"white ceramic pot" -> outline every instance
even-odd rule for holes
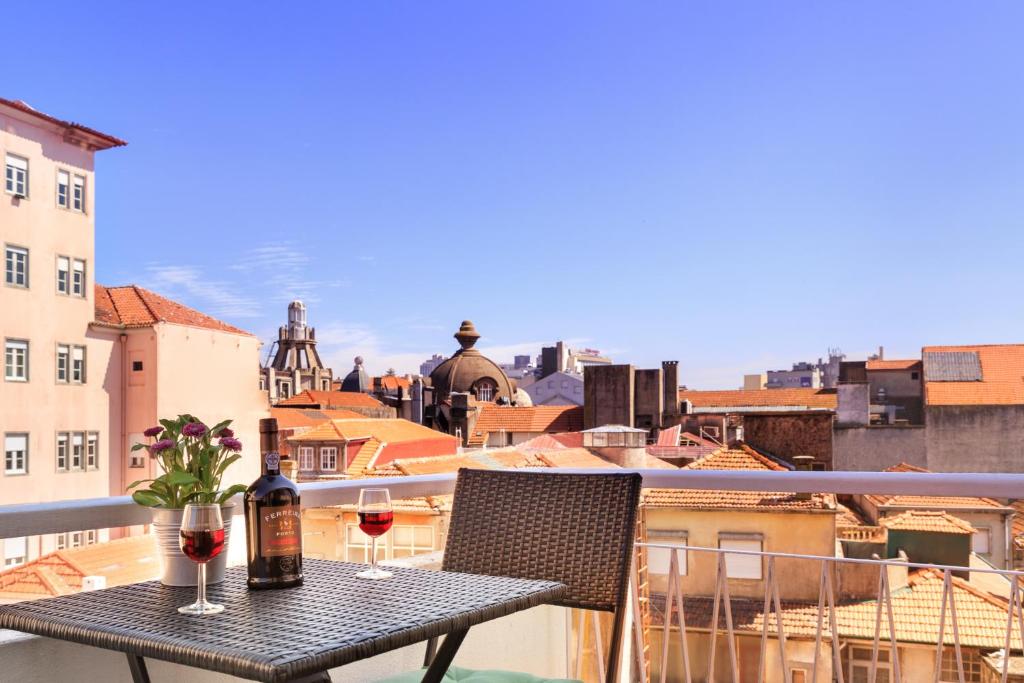
[[[188,558],[180,549],[180,528],[184,510],[156,507],[151,508],[161,566],[160,580],[166,586],[196,586],[198,578],[197,564]],[[227,564],[228,546],[234,505],[224,505],[221,510],[225,528],[225,543],[223,551],[207,564],[207,584],[215,584],[223,581]]]

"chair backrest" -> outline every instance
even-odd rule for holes
[[[622,613],[626,601],[642,479],[639,474],[573,474],[553,472],[498,471],[461,469],[458,476],[442,569],[449,571],[559,581],[568,587],[567,597],[559,603],[565,606]]]

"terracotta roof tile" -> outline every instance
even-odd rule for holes
[[[890,507],[914,509],[989,509],[1006,510],[1007,508],[992,498],[974,497],[891,495],[865,494],[865,498],[878,507]],[[886,469],[885,472],[904,472],[931,473],[929,470],[902,462]]]
[[[0,105],[4,105],[66,129],[76,130],[95,139],[94,144],[97,149],[106,149],[127,145],[125,141],[110,135],[74,122],[60,119],[36,110],[26,103],[20,100],[12,100],[0,97]]]
[[[550,433],[580,431],[583,427],[583,408],[579,406],[503,406],[492,404],[482,404],[472,433],[467,440],[470,445],[481,445],[486,442],[488,434],[499,432],[503,429],[508,433],[519,432],[535,432]]]
[[[378,379],[382,389],[386,391],[395,391],[399,388],[401,388],[406,392],[408,392],[411,386],[409,378],[390,375],[386,375],[380,377],[374,378],[373,386],[375,386]]]
[[[357,477],[361,476],[381,449],[382,442],[374,437],[364,442],[360,447],[358,452],[351,462],[346,470],[346,474],[353,477]]]
[[[885,517],[879,519],[879,525],[891,530],[906,531],[915,531],[967,535],[972,535],[976,530],[971,524],[944,511],[936,510],[908,510],[898,515]]]
[[[1024,405],[1024,345],[1008,345],[933,346],[922,349],[924,354],[936,352],[976,352],[981,363],[982,381],[925,381],[925,399],[927,404],[935,406],[950,405]]]
[[[95,288],[95,319],[98,323],[132,328],[147,327],[163,322],[250,336],[251,334],[193,309],[136,285],[116,287],[107,287],[97,284]]]
[[[900,360],[870,360],[866,361],[866,369],[869,371],[881,371],[900,370],[904,371],[918,369],[922,366],[922,361],[918,359],[904,359]]]
[[[702,391],[680,390],[679,400],[688,400],[697,408],[741,408],[748,407],[757,408],[772,407],[800,409],[835,409],[837,405],[837,395],[836,390],[808,388],[785,388],[779,389]]]
[[[455,437],[431,429],[401,418],[385,418],[377,419],[361,417],[357,419],[336,419],[325,422],[307,432],[292,437],[288,440],[298,442],[317,441],[352,440],[374,438],[384,443],[391,444],[414,441],[435,440],[455,441]]]
[[[363,415],[353,411],[341,409],[312,409],[272,407],[270,411],[271,417],[277,419],[279,428],[288,429],[306,427],[314,427],[333,419],[364,419]]]
[[[316,407],[330,409],[360,407],[374,408],[384,406],[381,402],[369,395],[361,392],[324,391],[306,390],[287,399],[280,401],[275,405],[282,406]]]

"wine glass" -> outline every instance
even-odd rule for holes
[[[376,549],[377,537],[382,535],[389,530],[393,522],[393,510],[388,489],[384,488],[368,488],[360,491],[357,513],[359,521],[359,528],[366,534],[371,537],[371,568],[356,574],[358,578],[372,579],[385,579],[394,576],[391,572],[378,568]]]
[[[215,504],[189,504],[185,506],[180,532],[180,547],[184,554],[198,564],[198,597],[197,602],[177,608],[180,613],[197,615],[218,613],[224,610],[223,605],[213,604],[206,600],[206,563],[221,553],[224,547],[225,531],[220,506]]]

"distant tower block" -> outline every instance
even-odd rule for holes
[[[331,369],[324,366],[316,350],[315,329],[307,325],[307,309],[303,302],[295,300],[288,305],[288,325],[280,327],[275,353],[272,360],[261,370],[261,388],[268,390],[272,404],[306,390],[330,390],[333,376]]]

